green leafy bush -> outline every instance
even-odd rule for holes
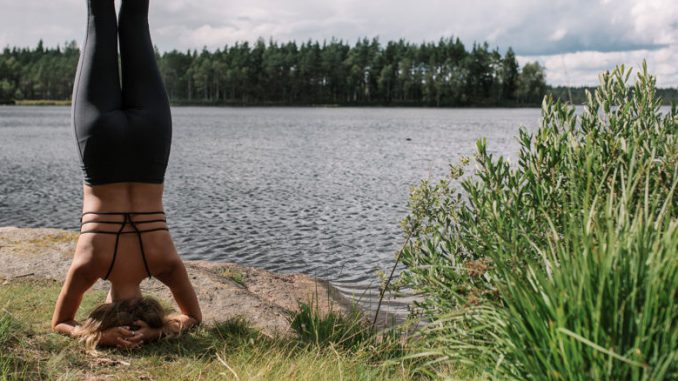
[[[519,137],[521,148],[516,165],[487,153],[485,141],[478,141],[473,176],[463,177],[468,159],[450,168],[450,176],[435,183],[424,181],[411,193],[410,214],[403,222],[404,230],[413,237],[403,253],[405,283],[426,296],[418,306],[432,322],[425,331],[437,360],[448,360],[497,376],[522,379],[658,379],[677,376],[678,332],[678,238],[676,234],[678,147],[676,136],[678,121],[675,107],[665,114],[660,110],[661,100],[655,96],[655,82],[644,66],[633,87],[626,85],[631,72],[622,67],[601,75],[601,84],[594,96],[589,93],[585,109],[579,116],[573,107],[545,98],[540,129],[532,135],[521,129]],[[454,185],[460,182],[463,194]]]

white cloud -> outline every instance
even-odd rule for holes
[[[552,41],[556,42],[563,39],[563,37],[565,37],[567,33],[567,29],[563,28],[558,28],[550,35],[549,39]]]
[[[594,52],[590,51],[544,56],[518,56],[520,64],[536,60],[546,67],[547,83],[554,85],[598,85],[598,75],[604,71],[611,71],[615,66],[623,64],[628,67],[632,67],[637,74],[644,59],[647,63],[649,72],[656,76],[658,87],[675,87],[678,83],[678,73],[674,63],[678,61],[678,51],[674,45],[657,50],[639,50],[623,52]]]

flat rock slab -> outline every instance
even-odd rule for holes
[[[290,333],[289,317],[292,312],[297,310],[299,302],[315,302],[322,313],[331,310],[342,313],[346,313],[352,304],[327,282],[302,274],[279,274],[261,269],[245,267],[230,263],[198,261],[185,261],[189,276],[198,296],[205,322],[218,322],[239,316],[244,318],[264,333],[270,335]],[[39,229],[0,227],[0,283],[28,277],[43,278],[63,281],[71,261],[79,233],[56,229]],[[142,293],[173,302],[170,290],[156,279],[143,281],[141,285]],[[109,289],[108,282],[100,280],[94,285],[95,289]]]

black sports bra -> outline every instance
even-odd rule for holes
[[[80,219],[81,225],[81,230],[80,234],[95,233],[116,235],[112,260],[109,268],[106,274],[102,279],[107,280],[113,269],[117,254],[120,235],[133,233],[137,234],[141,254],[144,265],[149,278],[152,277],[146,258],[142,238],[142,233],[146,233],[158,231],[168,231],[167,227],[149,229],[147,230],[140,230],[136,225],[162,222],[166,223],[165,213],[161,211],[159,212],[86,212],[82,214]],[[117,231],[95,230],[82,230],[85,225],[94,223],[101,224],[121,225]],[[88,215],[119,216],[123,216],[123,221],[95,220],[90,220],[83,222],[83,217]],[[162,215],[162,218],[138,221],[135,222],[132,217],[140,215]],[[129,225],[133,229],[129,231],[123,231]]]

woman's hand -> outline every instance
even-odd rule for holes
[[[138,320],[133,323],[140,328],[136,332],[141,336],[142,340],[147,341],[151,341],[159,339],[161,335],[162,331],[160,328],[153,328],[148,325],[144,320]]]
[[[183,331],[190,329],[199,324],[199,321],[187,315],[183,314],[178,317],[178,322],[180,322],[182,330]]]
[[[123,349],[135,349],[140,347],[144,342],[144,336],[142,331],[132,331],[126,326],[122,327],[113,327],[103,331],[98,345],[113,346]]]

